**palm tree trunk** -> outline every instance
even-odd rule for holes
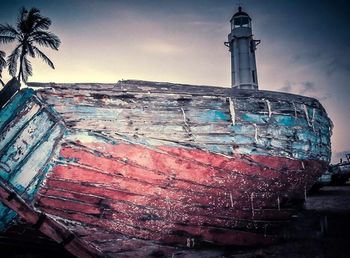
[[[20,56],[19,71],[17,78],[17,79],[20,83],[21,79],[21,74],[22,76],[22,80],[23,78],[22,71],[23,71],[22,67],[25,53],[24,53],[25,51],[23,47],[22,48],[21,54]]]

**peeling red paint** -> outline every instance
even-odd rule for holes
[[[315,177],[319,170],[326,167],[326,163],[318,161],[306,161],[302,168],[301,161],[278,157],[267,157],[240,155],[228,157],[200,150],[163,146],[153,149],[140,145],[123,143],[119,144],[93,143],[66,144],[60,151],[60,162],[52,169],[36,200],[36,206],[47,213],[91,227],[96,227],[129,238],[136,238],[163,242],[167,244],[187,245],[187,237],[198,243],[205,242],[222,245],[246,245],[270,243],[274,238],[273,230],[276,226],[273,221],[286,219],[292,212],[277,203],[277,198],[283,201],[283,196],[302,190],[309,179]],[[297,174],[300,180],[294,180]],[[265,228],[269,229],[268,235]]]

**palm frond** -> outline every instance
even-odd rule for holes
[[[5,52],[0,50],[0,79],[1,77],[1,73],[3,68],[6,66],[6,62],[5,57],[6,56]]]
[[[5,66],[6,66],[6,62],[5,57],[6,56],[5,52],[4,52],[0,50],[0,77],[1,79],[2,77],[2,71]],[[4,84],[2,80],[0,79],[0,85],[1,83],[3,87],[4,85]]]
[[[5,52],[0,50],[0,60],[4,58],[6,55],[6,53]]]
[[[15,28],[8,24],[0,24],[0,35],[4,36],[17,37],[19,36],[19,33]]]
[[[38,56],[53,69],[55,69],[53,62],[41,51],[36,47],[34,45],[33,49],[37,56]]]
[[[18,31],[23,31],[24,28],[25,30],[25,21],[28,14],[28,10],[24,7],[21,7],[19,11],[19,15],[18,13],[16,28],[17,26]]]
[[[22,75],[21,75],[24,82],[26,82],[27,81],[29,76],[32,76],[32,66],[30,61],[25,57],[23,58],[22,69]]]
[[[51,20],[49,18],[45,17],[41,17],[41,18],[37,20],[37,21],[33,27],[33,31],[46,30],[48,30],[51,24]]]
[[[35,8],[31,8],[28,13],[25,20],[24,19],[23,23],[25,26],[25,30],[22,31],[29,34],[33,31],[34,31],[35,24],[43,18],[40,14],[40,10],[39,10]]]
[[[25,19],[25,17],[28,13],[28,10],[23,6],[19,9],[18,18],[17,16],[17,21],[21,21]]]
[[[9,71],[9,74],[14,77],[16,76],[17,68],[17,62],[19,57],[20,51],[21,44],[20,46],[19,44],[8,57],[7,59],[7,63]]]
[[[58,50],[58,46],[59,47],[61,42],[59,38],[54,33],[43,31],[36,31],[32,33],[32,38],[33,42],[39,44],[40,46],[49,47],[55,50]]]
[[[0,35],[0,43],[4,44],[13,42],[16,38],[11,36],[4,36]]]
[[[33,47],[35,47],[30,44],[31,43],[26,43],[25,45],[25,49],[27,49],[29,54],[32,58],[35,58],[36,57],[35,54]]]
[[[40,17],[40,10],[34,7],[30,9],[28,13],[28,16],[34,16],[39,15]]]

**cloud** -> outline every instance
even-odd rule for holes
[[[323,58],[321,51],[312,51],[314,52],[308,51],[310,52],[306,52],[295,54],[291,59],[291,63],[295,64],[298,63],[308,63],[306,64],[314,63],[318,61]]]
[[[303,88],[300,92],[301,95],[305,94],[309,92],[311,92],[315,90],[315,86],[313,82],[307,81],[306,82],[302,82],[301,85]]]
[[[323,102],[332,98],[334,96],[330,93],[328,93],[320,97],[318,97],[318,100],[321,102]]]
[[[315,98],[322,102],[323,102],[331,98],[332,98],[332,94],[327,92],[325,92],[321,89],[318,89],[315,85],[315,83],[310,81],[296,82],[286,81],[283,87],[279,88],[278,91],[296,94],[301,95],[305,95],[309,97]]]
[[[209,21],[197,19],[193,19],[186,22],[185,21],[185,26],[189,26],[190,27],[194,30],[196,31],[200,30],[206,32],[219,32],[228,33],[229,31],[229,25],[225,22]]]
[[[290,93],[292,92],[292,86],[290,82],[288,81],[286,81],[284,86],[283,87],[278,89],[278,91]]]
[[[328,76],[332,76],[335,73],[339,71],[346,72],[350,72],[350,63],[347,58],[345,61],[343,58],[335,57],[332,60],[327,63],[326,73]]]
[[[286,81],[284,86],[283,87],[278,89],[280,91],[291,93],[295,93],[298,94],[303,95],[310,92],[314,92],[315,91],[315,87],[314,83],[309,81],[299,82],[294,82]]]
[[[179,44],[174,44],[167,42],[159,40],[152,40],[147,42],[143,42],[143,44],[139,46],[140,47],[138,48],[147,53],[153,54],[170,55],[175,55],[182,54],[185,50],[178,45]]]

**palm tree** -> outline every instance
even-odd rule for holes
[[[6,56],[5,52],[4,52],[0,50],[0,83],[3,87],[4,85],[4,83],[1,78],[2,78],[2,69],[6,66],[6,62],[5,57]]]
[[[19,67],[17,78],[20,81],[27,82],[28,76],[32,76],[32,67],[31,63],[28,59],[28,55],[33,58],[39,57],[51,67],[54,69],[54,64],[37,46],[48,47],[57,51],[61,42],[57,36],[48,30],[51,24],[51,20],[49,18],[41,16],[40,10],[32,7],[29,11],[23,7],[20,9],[17,21],[16,28],[8,24],[0,24],[0,43],[8,43],[16,41],[17,45],[7,59],[7,63],[10,75],[16,78],[17,69]]]

